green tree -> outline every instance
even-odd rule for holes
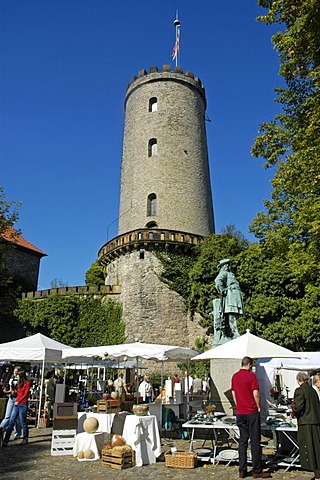
[[[214,280],[217,275],[219,270],[218,263],[221,259],[226,258],[232,259],[232,267],[235,274],[237,273],[237,258],[240,253],[248,247],[249,243],[243,236],[234,230],[234,227],[227,227],[225,231],[229,233],[216,234],[206,238],[200,249],[199,255],[190,271],[191,290],[188,303],[191,313],[197,312],[201,314],[202,320],[201,325],[208,328],[208,333],[212,333],[213,322],[212,309],[212,300],[217,297]]]
[[[162,263],[163,270],[158,276],[163,283],[167,284],[170,289],[176,291],[187,302],[191,292],[192,284],[190,277],[190,271],[198,254],[198,250],[196,248],[192,255],[181,254],[170,252],[155,252],[155,253]]]
[[[320,260],[320,95],[319,89],[320,75],[320,0],[282,1],[260,0],[259,4],[267,9],[267,13],[259,19],[266,24],[279,24],[279,30],[272,38],[275,48],[279,52],[280,72],[285,84],[276,90],[281,111],[273,121],[262,123],[260,134],[256,139],[252,151],[254,157],[263,157],[265,168],[275,168],[270,199],[265,201],[265,211],[258,213],[251,226],[251,230],[262,243],[264,259],[254,285],[249,312],[258,330],[265,326],[264,333],[268,338],[298,349],[319,348],[318,333],[319,326]],[[257,323],[259,309],[261,318]]]
[[[15,279],[11,276],[6,263],[6,255],[12,248],[12,244],[8,239],[3,237],[4,232],[8,233],[8,228],[13,226],[18,219],[20,203],[12,201],[7,201],[5,195],[4,188],[0,186],[0,329],[2,332],[7,331],[7,338],[14,337],[17,332],[20,333],[19,325],[17,325],[13,316],[13,312],[16,307],[19,296],[21,291],[20,286]],[[13,241],[15,234],[13,231],[10,235]]]
[[[272,183],[271,199],[265,201],[266,212],[259,213],[252,224],[251,229],[257,237],[266,242],[270,242],[278,249],[286,249],[290,240],[289,247],[292,253],[297,253],[296,262],[302,266],[306,258],[306,252],[310,261],[309,270],[313,270],[315,263],[319,264],[320,256],[320,86],[320,0],[283,1],[260,0],[259,4],[269,9],[266,15],[260,17],[261,21],[267,24],[279,23],[283,30],[276,33],[272,38],[280,59],[280,71],[286,86],[276,89],[282,110],[273,121],[261,124],[261,134],[256,139],[252,151],[253,155],[265,159],[265,168],[277,167]]]
[[[123,343],[124,339],[124,324],[122,320],[122,306],[110,299],[106,299],[101,295],[88,295],[84,296],[76,295],[51,295],[46,298],[39,300],[33,300],[25,299],[20,301],[15,313],[20,322],[24,325],[28,334],[41,333],[70,346],[77,347],[119,343]]]
[[[103,266],[97,259],[97,261],[93,263],[86,273],[85,278],[85,282],[87,286],[98,285],[102,285],[105,283],[106,271],[105,266]]]

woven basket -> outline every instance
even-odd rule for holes
[[[167,467],[180,468],[195,468],[197,463],[197,454],[193,452],[189,452],[177,451],[174,455],[169,451],[165,453],[165,462]]]

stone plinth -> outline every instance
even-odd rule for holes
[[[210,384],[211,397],[210,401],[215,405],[217,411],[224,411],[228,415],[234,415],[235,407],[232,397],[231,386],[231,380],[232,376],[241,366],[241,360],[237,359],[214,359],[210,361],[210,373],[212,380]]]

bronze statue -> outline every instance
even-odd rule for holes
[[[230,270],[230,259],[224,259],[219,262],[220,271],[215,280],[215,285],[220,297],[213,300],[214,331],[214,344],[219,345],[240,336],[237,327],[237,317],[243,314],[244,312],[242,296],[239,283],[234,275]]]

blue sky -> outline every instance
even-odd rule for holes
[[[84,284],[85,273],[96,259],[99,248],[117,234],[120,171],[124,115],[124,97],[128,81],[141,69],[155,65],[174,64],[170,58],[175,38],[174,18],[178,8],[181,25],[181,46],[180,65],[200,78],[206,88],[207,102],[207,131],[216,231],[220,232],[227,224],[234,224],[249,240],[255,240],[248,232],[249,225],[257,212],[263,209],[263,201],[270,194],[270,179],[274,172],[265,171],[261,161],[251,157],[250,150],[262,122],[271,120],[280,108],[275,102],[274,88],[281,85],[278,55],[273,49],[271,37],[276,29],[257,22],[256,17],[263,12],[255,0],[200,0],[196,2],[189,0],[121,0],[117,1],[97,0],[2,0],[0,7],[0,184],[5,188],[6,200],[22,201],[18,225],[24,237],[49,255],[41,261],[39,289],[49,288],[52,279],[60,279],[70,286]]]

